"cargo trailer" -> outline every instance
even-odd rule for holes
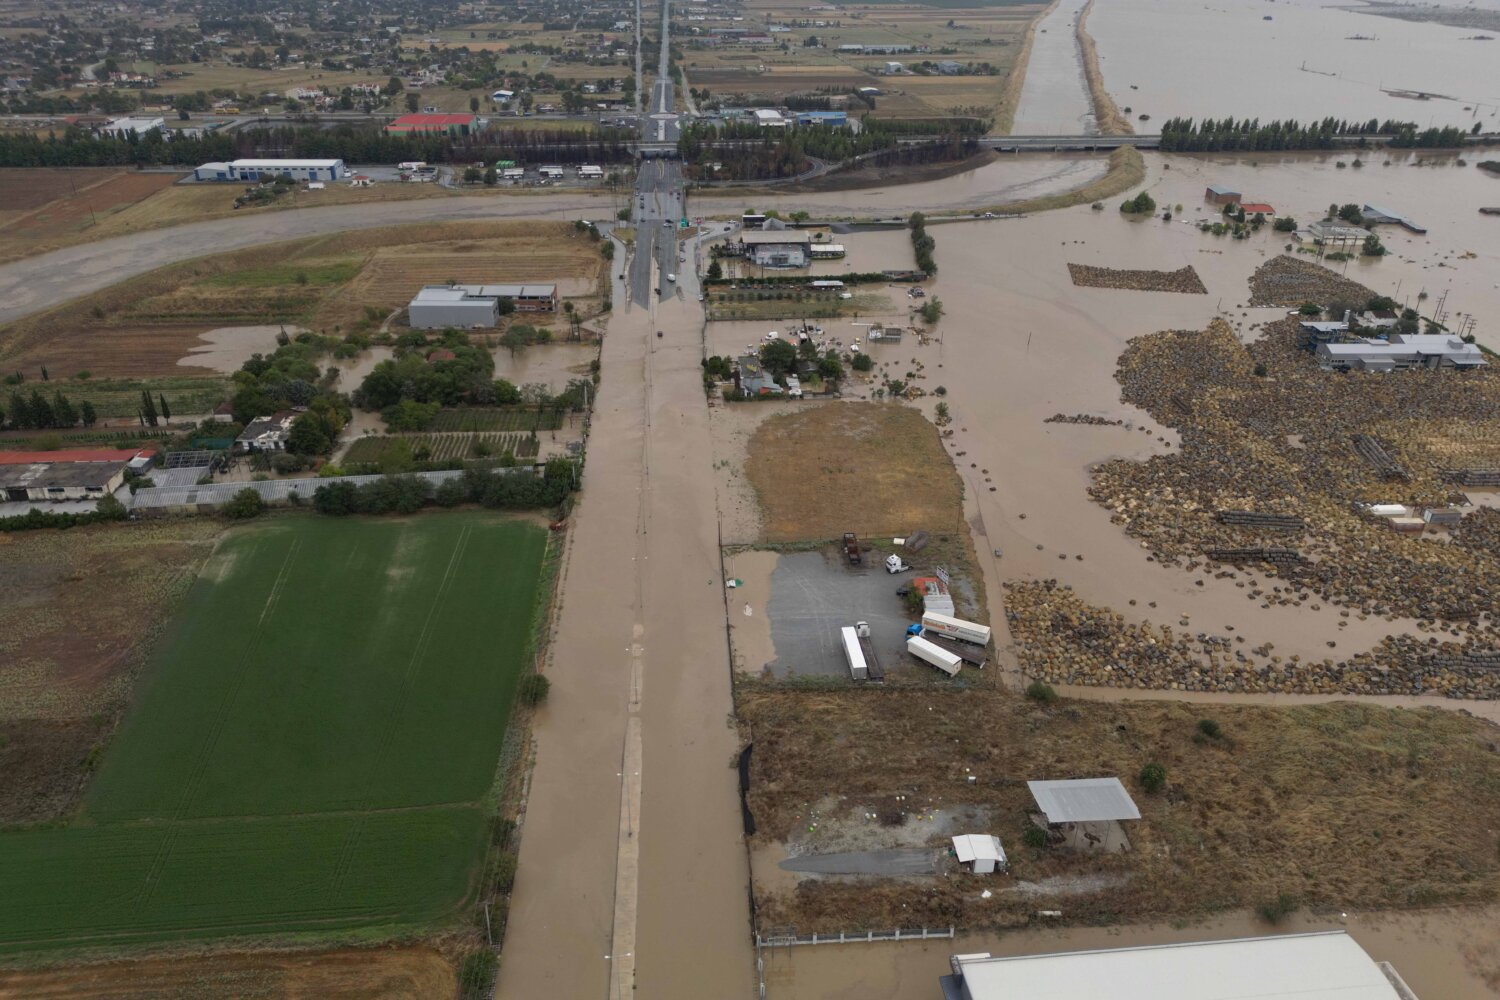
[[[963,661],[960,657],[919,636],[912,636],[907,639],[907,650],[913,656],[951,676],[957,676]]]
[[[928,610],[922,617],[922,625],[926,630],[945,637],[983,646],[988,645],[991,639],[992,631],[990,627],[956,618],[949,615]]]
[[[851,626],[844,626],[840,630],[842,644],[845,658],[849,668],[852,679],[858,681],[868,680],[868,666],[855,628]]]

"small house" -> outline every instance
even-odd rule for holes
[[[296,414],[291,411],[281,411],[269,416],[258,417],[247,424],[235,442],[235,450],[243,452],[279,452],[285,449]]]

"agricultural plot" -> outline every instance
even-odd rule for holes
[[[181,175],[172,173],[143,173],[115,168],[21,168],[5,170],[5,191],[0,194],[0,223],[5,233],[0,239],[0,262],[16,259],[41,251],[82,232],[93,229],[120,213],[173,185]]]
[[[563,295],[598,295],[604,263],[597,246],[565,223],[503,222],[400,227],[344,233],[248,249],[166,267],[0,329],[0,367],[36,375],[44,364],[55,374],[87,370],[96,376],[135,378],[193,373],[191,353],[204,345],[200,334],[217,328],[282,324],[330,330],[367,321],[373,308],[378,318],[404,305],[422,284],[458,279],[478,281],[556,281]]]
[[[374,521],[293,518],[235,531],[223,540],[189,593],[168,638],[155,655],[125,726],[100,767],[78,822],[68,826],[0,833],[0,884],[6,885],[6,905],[0,908],[0,953],[255,934],[363,931],[380,935],[444,919],[465,900],[479,857],[487,817],[482,803],[491,785],[516,681],[527,660],[546,533],[529,523],[476,513]]]
[[[165,397],[174,415],[202,415],[210,412],[228,396],[230,383],[223,377],[177,376],[151,379],[127,379],[73,380],[55,385],[76,405],[86,400],[92,403],[101,418],[135,417],[140,408],[142,390],[148,390],[154,398]]]
[[[539,442],[529,434],[513,433],[471,433],[411,434],[365,437],[356,440],[342,458],[345,464],[377,464],[384,473],[412,468],[416,462],[435,461],[498,459],[507,453],[518,459],[533,459],[539,451]]]
[[[558,429],[561,425],[560,415],[553,411],[543,411],[512,408],[460,408],[440,409],[433,422],[431,430],[442,432],[475,431],[546,431]]]

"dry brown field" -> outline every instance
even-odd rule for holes
[[[152,639],[210,551],[221,528],[210,520],[184,520],[136,524],[126,528],[103,526],[0,534],[0,736],[0,825],[43,822],[64,814],[74,805],[97,761],[96,749],[109,735]]]
[[[177,181],[179,174],[142,173],[118,168],[7,168],[0,171],[0,263],[64,244],[103,237],[102,227],[119,214],[152,197]]]
[[[457,995],[455,966],[441,952],[421,946],[286,953],[229,953],[177,958],[167,957],[35,971],[0,972],[0,1000],[198,1000],[209,997],[251,997],[273,1000],[445,1000]]]
[[[752,845],[788,843],[815,854],[820,843],[854,841],[872,849],[896,841],[946,847],[937,831],[947,815],[974,815],[969,824],[1001,837],[1012,865],[1010,874],[981,880],[964,873],[892,879],[861,877],[805,879],[795,887],[757,884],[756,901],[762,927],[793,926],[802,934],[874,927],[1004,928],[1026,925],[1041,910],[1062,910],[1054,922],[1096,924],[1187,918],[1215,911],[1259,907],[1286,895],[1290,905],[1330,909],[1402,908],[1494,900],[1500,887],[1500,757],[1492,724],[1439,709],[1405,710],[1350,703],[1277,707],[1065,700],[1046,705],[1007,692],[863,689],[834,692],[791,690],[757,682],[742,684],[736,700],[743,728],[754,741],[748,802],[759,828]],[[1023,845],[1031,804],[1028,779],[1119,776],[1133,796],[1143,819],[1124,824],[1133,849],[1123,854],[1085,854]],[[1151,761],[1165,767],[1166,787],[1154,795],[1143,790],[1136,775]],[[1202,735],[1197,722],[1210,715],[1222,728],[1218,739]]]
[[[963,529],[962,485],[943,449],[937,429],[916,409],[894,403],[833,402],[770,417],[760,424],[750,439],[746,472],[761,507],[766,541],[783,542],[839,538],[845,530],[866,533],[926,529],[933,533]]]
[[[0,357],[6,367],[32,372],[44,365],[58,374],[87,370],[97,377],[148,377],[170,375],[218,375],[208,368],[177,364],[202,343],[200,334],[218,328],[282,323],[303,325],[333,333],[378,321],[405,304],[421,285],[453,280],[484,283],[555,282],[583,316],[596,311],[601,301],[605,263],[597,247],[564,222],[501,221],[399,227],[349,232],[259,247],[172,265],[0,329]],[[531,322],[557,321],[555,316],[526,317]]]

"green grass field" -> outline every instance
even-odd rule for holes
[[[0,953],[250,934],[382,933],[443,920],[463,903],[482,853],[486,808],[516,681],[526,661],[547,535],[539,527],[478,512],[396,520],[288,518],[232,531],[209,560],[141,680],[137,700],[89,791],[83,812],[70,826],[0,833]]]
[[[518,407],[459,407],[440,409],[431,425],[430,430],[440,432],[515,431],[527,432],[559,429],[561,422],[556,413]]]

